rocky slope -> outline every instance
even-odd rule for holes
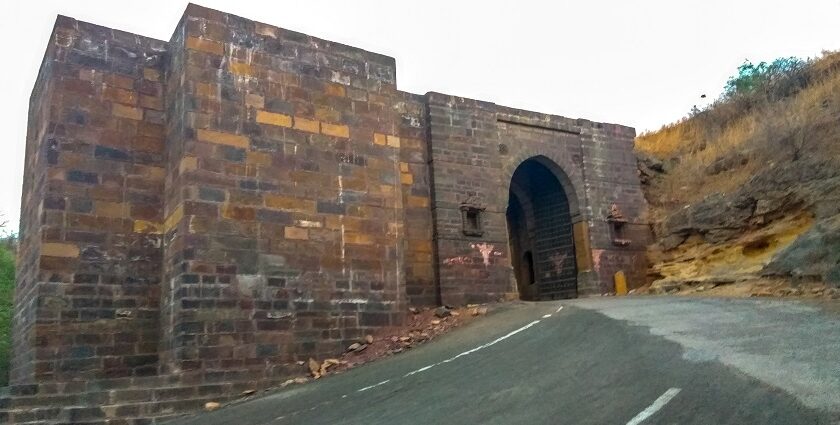
[[[765,87],[750,93],[724,96],[707,109],[657,132],[641,135],[636,142],[640,173],[651,209],[650,216],[657,242],[649,248],[651,292],[694,292],[732,283],[766,287],[745,292],[762,295],[769,287],[772,294],[840,294],[840,231],[840,54],[826,53],[823,57],[806,63],[804,67],[788,77],[797,79],[795,89],[780,95]]]

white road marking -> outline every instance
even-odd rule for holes
[[[426,371],[436,366],[451,362],[461,357],[469,355],[478,351],[496,344],[539,323],[541,320],[535,320],[525,325],[512,331],[494,340],[458,354],[454,356],[436,363],[431,364],[407,373],[402,377],[404,378]],[[363,392],[390,382],[390,378],[379,383],[356,390],[359,392]],[[551,317],[551,314],[547,314],[541,317],[543,318],[547,318]],[[557,311],[559,312],[562,308],[562,305]]]
[[[541,317],[543,318],[550,318],[551,316],[551,314],[546,314]]]
[[[366,391],[373,388],[383,385],[391,381],[389,380],[391,379],[387,379],[385,380],[380,382],[376,384],[359,389],[357,392],[361,392]]]
[[[559,313],[563,308],[563,306],[560,306],[555,312],[555,313]]]
[[[410,372],[404,375],[403,377],[407,377],[430,369],[436,366],[454,361],[459,358],[473,353],[502,341],[539,323],[541,320],[535,320],[530,323],[492,341],[461,353],[450,358],[444,360],[421,368]]]
[[[670,388],[658,398],[649,406],[629,421],[626,425],[638,425],[654,414],[663,407],[678,394],[682,390],[679,388]]]

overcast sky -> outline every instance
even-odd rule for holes
[[[615,0],[558,1],[538,0],[498,1],[337,1],[316,0],[238,1],[204,0],[200,4],[263,22],[396,57],[398,88],[415,93],[434,91],[491,101],[499,104],[567,116],[632,125],[639,131],[654,129],[683,116],[694,105],[702,105],[700,95],[718,96],[728,76],[747,58],[755,62],[783,56],[813,57],[823,50],[840,50],[840,0],[786,1],[759,0],[639,1]],[[14,1],[4,4],[6,18],[0,29],[4,60],[0,82],[0,122],[5,150],[0,157],[0,212],[15,230],[18,225],[28,99],[56,14],[63,15],[168,41],[187,2],[167,0],[145,0],[141,2],[48,0]]]

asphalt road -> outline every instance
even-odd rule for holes
[[[292,386],[267,396],[172,422],[182,424],[658,424],[840,424],[840,316],[813,305],[791,301],[684,298],[633,297],[627,298],[601,298],[507,305],[476,322],[411,351],[308,384]]]

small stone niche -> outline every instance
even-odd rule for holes
[[[462,219],[462,231],[464,235],[468,236],[481,237],[484,233],[482,223],[483,213],[486,207],[481,204],[474,193],[470,193],[466,199],[461,203],[460,208]]]
[[[616,204],[612,204],[606,219],[610,227],[611,236],[613,245],[625,247],[630,245],[631,241],[625,237],[624,230],[625,232],[625,225],[629,222],[623,215],[619,208]]]

